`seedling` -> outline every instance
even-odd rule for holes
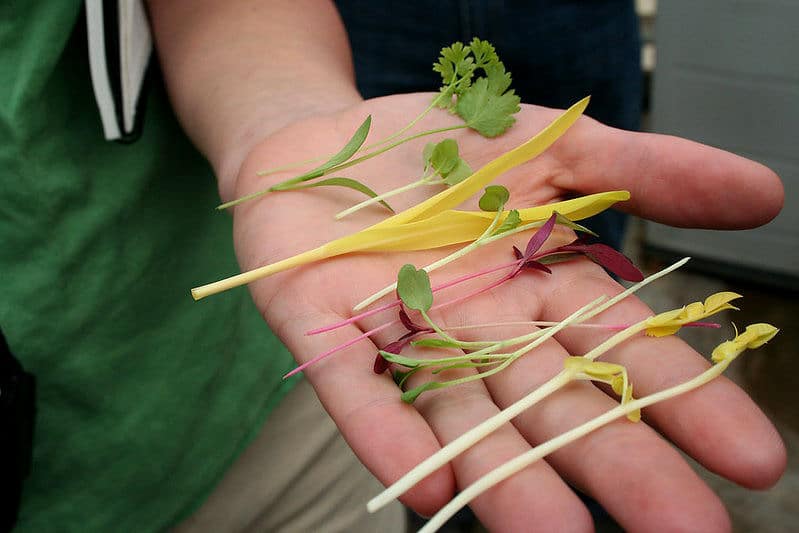
[[[268,188],[220,205],[217,209],[226,209],[271,192],[292,190],[322,186],[343,186],[365,194],[371,198],[365,205],[358,204],[353,210],[339,213],[338,219],[377,201],[391,210],[385,199],[402,191],[379,195],[363,183],[350,178],[336,178],[308,183],[312,180],[343,170],[370,159],[414,139],[454,130],[470,128],[487,137],[495,137],[505,132],[515,121],[513,115],[520,110],[520,99],[510,87],[512,79],[490,43],[474,38],[468,46],[458,42],[441,50],[441,56],[434,66],[434,70],[440,73],[444,84],[439,93],[425,110],[404,127],[382,140],[363,148],[371,127],[371,116],[367,117],[343,148],[320,166]],[[430,130],[399,138],[436,107],[446,108],[463,119],[463,124]],[[460,176],[464,177],[471,173],[467,166],[449,169],[446,174],[454,174],[450,182]],[[261,171],[257,174],[265,175],[316,161],[312,160]],[[475,80],[475,74],[481,70],[484,75]],[[421,182],[431,181],[433,177],[422,177]],[[364,152],[362,156],[354,158],[357,154]]]

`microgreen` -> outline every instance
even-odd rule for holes
[[[434,533],[456,512],[475,498],[497,484],[546,456],[597,429],[621,417],[633,415],[646,407],[691,391],[720,376],[734,359],[745,350],[758,347],[772,338],[779,330],[768,324],[757,324],[747,328],[758,332],[751,334],[755,341],[733,339],[722,344],[713,351],[725,351],[725,356],[720,356],[714,365],[690,380],[638,399],[630,399],[614,408],[564,433],[536,446],[485,475],[463,490],[431,518],[419,533]],[[443,448],[367,504],[368,511],[374,512],[414,485],[417,481],[422,479],[509,420],[509,414],[517,415],[530,405],[521,405],[521,410],[514,404],[462,436]],[[528,398],[524,398],[516,404],[529,404]],[[542,396],[535,391],[528,396],[536,395],[536,402]],[[555,378],[563,380],[565,370]],[[734,350],[721,347],[735,345]]]
[[[426,271],[421,269],[417,270],[412,264],[406,264],[399,270],[398,277],[397,292],[404,305],[408,308],[420,311],[425,311],[429,310],[433,302],[433,297],[429,277]]]
[[[300,185],[298,185],[323,176],[338,168],[356,154],[367,138],[371,126],[372,118],[370,114],[363,122],[340,151],[330,157],[326,162],[307,172],[266,189],[220,205],[216,209],[223,210],[271,192],[305,188],[321,185],[337,185],[352,188],[373,197],[378,195],[368,187],[355,180],[349,179],[345,181]]]
[[[448,188],[425,201],[358,232],[327,243],[319,247],[262,267],[192,289],[192,296],[197,300],[294,267],[353,252],[366,251],[376,252],[429,249],[470,241],[478,237],[491,222],[495,215],[485,219],[486,213],[452,210],[459,204],[488,184],[498,175],[537,156],[559,138],[581,115],[589,100],[583,99],[567,110],[534,137],[512,150],[501,155],[475,172],[467,179],[452,187]],[[575,220],[591,216],[609,207],[616,202],[629,199],[629,193],[625,191],[611,191],[572,199],[560,203],[518,210],[523,222],[530,223],[547,217],[555,209]]]
[[[441,74],[444,84],[434,102],[439,106],[450,110],[462,118],[468,127],[487,137],[495,137],[503,133],[516,122],[512,116],[520,110],[520,100],[513,90],[509,90],[512,80],[511,76],[499,59],[494,48],[490,43],[475,38],[465,47],[460,41],[443,49],[434,70]],[[475,74],[481,68],[485,75],[473,81]]]
[[[364,208],[379,202],[383,203],[386,199],[422,186],[433,185],[440,185],[453,186],[462,181],[472,174],[472,170],[468,163],[460,157],[457,142],[452,139],[445,139],[438,143],[428,143],[423,152],[424,171],[421,178],[408,184],[380,194],[369,194],[371,198],[342,211],[336,214],[334,218],[339,219],[352,214]]]
[[[367,117],[343,148],[324,163],[306,172],[268,188],[220,205],[217,209],[225,209],[272,192],[293,190],[313,187],[318,185],[298,185],[364,161],[411,140],[433,134],[457,129],[470,128],[487,137],[495,137],[503,133],[515,123],[514,114],[520,110],[520,99],[510,87],[512,79],[490,43],[474,38],[468,46],[458,42],[442,49],[439,59],[433,66],[433,70],[441,74],[445,84],[437,96],[423,112],[398,131],[375,143],[364,147],[371,125],[371,116]],[[447,108],[463,119],[465,124],[444,128],[438,128],[399,138],[429,113],[435,107]],[[457,164],[440,175],[448,185],[454,185],[471,173],[471,169],[461,160],[457,160]],[[370,188],[359,182],[357,188],[350,182],[327,182],[327,186],[343,186],[362,192],[373,199],[377,197]],[[261,175],[267,175],[282,170],[291,169],[315,159],[257,172]],[[366,205],[379,201],[387,207],[384,194],[379,200],[369,201]],[[484,75],[472,81],[479,69]],[[362,157],[351,159],[357,154],[362,152]]]

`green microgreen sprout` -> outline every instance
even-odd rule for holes
[[[574,224],[555,212],[530,239],[522,257],[513,262],[489,268],[463,276],[431,288],[433,293],[469,280],[504,269],[513,269],[510,273],[486,286],[452,300],[436,305],[434,309],[454,305],[493,289],[515,277],[524,270],[534,269],[548,272],[548,268],[538,265],[538,261],[546,258],[551,254],[557,254],[562,259],[567,256],[574,258],[585,252],[582,248],[574,251],[564,252],[562,247],[538,252],[557,221],[571,228]],[[410,320],[401,308],[399,321],[406,325],[408,332],[397,340],[383,347],[384,351],[397,354],[407,345],[412,343],[417,346],[473,348],[480,348],[498,343],[504,348],[513,345],[504,341],[479,342],[465,343],[445,338],[413,340],[422,333],[419,328],[408,326]],[[398,320],[394,320],[371,329],[350,340],[320,354],[291,371],[286,377],[290,376],[327,357],[396,324]],[[320,334],[334,330],[372,315],[401,305],[401,299],[392,302],[349,318],[335,324],[308,331],[307,335]],[[642,277],[641,273],[631,264],[624,269],[613,267],[613,262],[625,264],[630,262],[616,251],[605,253],[598,262],[604,266],[610,265],[623,276],[632,281],[639,281]],[[641,282],[612,300],[614,302],[630,294],[647,283],[685,264],[688,258]],[[379,353],[374,362],[374,372],[381,373],[389,366]],[[586,325],[583,327],[599,327],[610,330],[624,329],[629,325]],[[685,324],[694,327],[716,327],[716,325],[693,322]],[[530,341],[535,337],[522,336],[518,339],[517,344]],[[534,322],[529,325],[544,326],[553,326],[552,322]],[[501,199],[505,196],[502,191],[491,189],[498,193]],[[593,317],[600,311],[590,313]],[[452,344],[456,342],[460,342],[456,347]],[[590,245],[581,245],[590,249]]]
[[[366,205],[379,202],[393,213],[393,209],[386,203],[387,194],[379,195],[366,185],[354,179],[340,177],[323,180],[317,179],[335,173],[370,159],[407,142],[423,137],[454,130],[470,128],[487,137],[495,137],[503,133],[515,123],[514,114],[520,110],[520,99],[510,87],[512,79],[490,43],[474,38],[468,46],[458,42],[442,49],[440,58],[434,65],[434,70],[441,74],[444,84],[440,91],[428,107],[408,124],[393,134],[371,145],[364,146],[371,127],[371,116],[367,117],[343,148],[324,163],[308,171],[265,189],[220,205],[217,209],[226,209],[271,192],[294,190],[322,186],[343,186],[360,192],[370,197]],[[445,108],[462,118],[465,123],[452,126],[432,129],[401,137],[436,107]],[[444,182],[452,185],[472,173],[464,161],[462,166],[449,169],[446,176],[439,174]],[[320,160],[314,159],[257,172],[262,176],[293,168]],[[484,75],[475,79],[477,71],[482,71]],[[423,176],[420,180],[432,180],[432,177]],[[350,212],[344,211],[337,218],[345,216]]]
[[[457,142],[452,139],[445,139],[438,143],[427,143],[423,153],[424,168],[422,177],[415,181],[390,191],[375,196],[340,212],[334,216],[339,220],[364,208],[397,195],[422,186],[444,185],[453,186],[462,181],[472,174],[472,169],[465,160],[460,157]]]

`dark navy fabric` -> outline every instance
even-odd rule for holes
[[[565,108],[587,95],[593,96],[586,114],[608,125],[631,130],[639,130],[642,89],[638,21],[632,0],[426,0],[412,1],[338,0],[337,4],[351,40],[359,90],[367,98],[396,93],[439,90],[440,77],[432,71],[432,65],[442,47],[457,41],[467,42],[476,36],[491,42],[513,77],[513,87],[523,102],[557,108]],[[624,215],[611,210],[585,222],[608,243],[619,249],[623,237]]]

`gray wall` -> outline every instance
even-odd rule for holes
[[[762,228],[741,232],[682,230],[651,223],[646,225],[646,244],[657,248],[729,264],[733,267],[746,267],[799,277],[799,0],[723,1],[664,0],[658,3],[655,40],[657,48],[652,115],[653,131],[677,135],[722,148],[761,162],[773,169],[783,178],[786,194],[785,209],[775,220]]]

